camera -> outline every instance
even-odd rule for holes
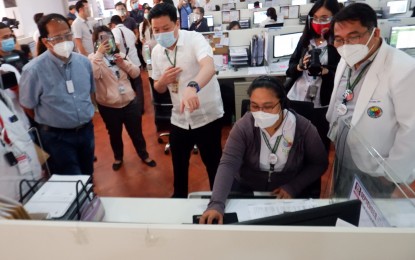
[[[313,77],[320,76],[321,72],[321,64],[320,59],[321,49],[313,48],[308,52],[310,55],[310,59],[308,67],[308,74]]]

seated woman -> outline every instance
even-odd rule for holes
[[[110,143],[113,151],[115,160],[112,167],[115,172],[121,168],[123,161],[123,151],[122,130],[124,125],[142,162],[151,167],[156,166],[156,162],[150,158],[146,149],[146,143],[142,131],[142,124],[141,107],[129,80],[128,77],[135,78],[140,74],[140,68],[129,61],[125,54],[120,54],[116,48],[114,37],[110,29],[104,26],[100,26],[95,29],[93,35],[93,40],[96,47],[96,53],[88,55],[92,64],[96,86],[96,100],[99,111],[107,128],[110,139]]]
[[[231,131],[223,152],[213,187],[212,196],[207,208],[199,222],[211,224],[214,219],[223,224],[223,216],[225,208],[225,202],[231,190],[240,192],[259,191],[270,191],[279,199],[319,197],[320,192],[319,188],[313,189],[315,183],[319,184],[320,177],[325,171],[328,165],[327,154],[315,127],[305,118],[288,109],[287,100],[283,85],[274,78],[267,76],[261,76],[254,80],[248,89],[248,94],[250,98],[250,112],[246,113],[234,126]]]
[[[266,13],[267,17],[264,21],[262,21],[259,27],[264,28],[266,25],[273,24],[277,23],[277,16],[276,9],[272,7],[268,8]]]
[[[208,32],[209,30],[206,17],[205,19],[204,16],[204,8],[202,7],[196,7],[193,11],[194,22],[191,25],[189,30],[191,31],[202,32]]]
[[[230,23],[229,24],[227,28],[227,30],[237,30],[241,29],[240,23],[237,21],[233,21]]]

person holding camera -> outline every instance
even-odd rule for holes
[[[151,167],[156,167],[156,162],[150,158],[146,149],[146,143],[142,132],[141,115],[141,107],[128,77],[137,78],[140,73],[140,67],[129,60],[129,58],[123,59],[126,55],[119,52],[115,42],[114,36],[109,28],[105,26],[100,26],[95,29],[93,33],[93,40],[96,47],[96,53],[88,56],[92,63],[93,71],[96,84],[96,99],[100,113],[107,128],[115,160],[112,167],[115,172],[120,169],[123,163],[123,151],[122,130],[124,125],[132,141],[138,155],[145,164]]]
[[[329,127],[325,117],[333,88],[334,77],[337,65],[340,59],[335,47],[328,43],[329,29],[332,18],[339,10],[339,6],[337,0],[318,0],[311,9],[308,15],[308,22],[305,27],[297,47],[291,57],[289,63],[289,67],[286,72],[287,77],[291,78],[289,84],[285,84],[289,95],[287,95],[290,100],[313,102],[315,110],[312,114],[316,116],[313,122],[317,127],[320,135],[327,149],[329,149],[330,141],[327,137],[328,127]]]

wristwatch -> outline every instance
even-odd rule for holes
[[[196,93],[198,93],[200,91],[200,87],[198,83],[194,81],[190,81],[187,86],[188,87],[192,87],[196,89]]]

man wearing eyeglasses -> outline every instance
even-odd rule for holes
[[[66,18],[59,14],[49,14],[41,19],[38,24],[41,40],[48,50],[24,66],[20,84],[20,102],[30,116],[34,118],[38,126],[41,141],[46,152],[50,153],[49,166],[51,173],[76,175],[81,174],[91,175],[93,171],[94,147],[94,136],[92,120],[94,113],[94,107],[92,103],[92,95],[95,91],[95,87],[91,64],[87,58],[73,51],[74,46],[72,33]]]
[[[88,19],[91,15],[89,6],[88,1],[82,0],[77,2],[75,6],[78,13],[78,17],[74,21],[72,24],[72,31],[74,35],[74,41],[78,52],[86,56],[94,52],[92,37],[93,30],[92,26],[88,23]]]
[[[380,31],[377,27],[376,13],[370,6],[360,3],[350,5],[339,12],[333,20],[334,44],[342,58],[338,65],[334,82],[334,87],[327,115],[330,125],[329,138],[335,142],[336,150],[335,173],[338,180],[335,184],[335,192],[339,196],[348,196],[354,176],[358,176],[370,194],[375,197],[388,197],[394,194],[395,186],[391,181],[395,181],[404,187],[415,180],[415,115],[413,107],[415,92],[414,84],[415,80],[415,60],[403,52],[388,45],[380,36]],[[385,160],[380,164],[370,154],[379,154]]]

